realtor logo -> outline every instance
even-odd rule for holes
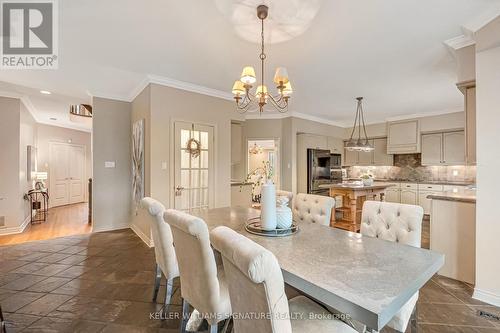
[[[30,1],[0,0],[2,21],[1,64],[1,69],[57,69],[58,65],[58,33],[58,21],[57,0]]]

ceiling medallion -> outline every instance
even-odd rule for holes
[[[357,97],[357,107],[356,114],[353,127],[349,141],[346,143],[345,148],[349,151],[356,151],[369,152],[374,150],[374,146],[369,143],[365,125],[364,114],[362,104],[363,97]],[[354,139],[355,132],[357,127],[358,138]],[[364,136],[362,139],[362,135]]]
[[[283,67],[277,67],[273,81],[277,86],[279,94],[274,96],[269,93],[264,83],[265,63],[266,55],[264,51],[264,21],[268,15],[268,7],[260,4],[257,8],[257,16],[261,21],[261,52],[259,57],[261,61],[261,81],[257,88],[255,93],[250,92],[253,84],[257,81],[254,68],[250,66],[244,66],[240,79],[235,82],[232,89],[238,112],[243,113],[249,111],[252,107],[257,105],[260,115],[264,111],[264,107],[270,102],[273,107],[278,111],[283,113],[288,111],[288,102],[292,92],[291,84],[288,77],[287,70]]]

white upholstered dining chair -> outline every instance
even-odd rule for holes
[[[299,222],[307,222],[318,223],[324,225],[330,225],[330,221],[332,210],[335,206],[335,199],[331,197],[300,193],[295,196],[292,206],[293,220]]]
[[[374,201],[365,201],[362,211],[361,224],[361,234],[365,236],[374,237],[416,247],[421,247],[422,220],[424,212],[422,207],[413,205]],[[416,292],[387,325],[388,326],[400,332],[405,332],[414,310],[420,293]]]
[[[180,211],[169,209],[164,214],[165,221],[170,224],[172,231],[180,273],[182,303],[181,333],[185,331],[189,309],[189,305],[196,309],[199,313],[210,325],[210,333],[216,333],[220,321],[227,320],[223,330],[227,330],[228,319],[231,315],[231,306],[223,268],[216,263],[213,249],[211,248],[208,229],[206,223],[201,219]]]
[[[153,302],[155,302],[159,291],[162,274],[166,277],[166,286],[164,302],[164,313],[168,313],[168,308],[171,301],[173,288],[173,279],[179,276],[179,270],[170,226],[164,222],[163,217],[165,208],[161,203],[151,197],[146,197],[141,200],[141,208],[147,211],[146,215],[150,224],[154,245],[156,267],[153,296]]]
[[[211,241],[215,249],[221,253],[230,295],[233,312],[234,331],[240,333],[273,333],[308,332],[357,333],[354,329],[343,322],[335,319],[326,309],[304,296],[298,296],[288,301],[285,293],[283,276],[276,257],[269,251],[251,240],[227,227],[221,226],[216,228],[210,233]],[[318,316],[313,319],[314,315]],[[252,316],[256,314],[260,316]]]

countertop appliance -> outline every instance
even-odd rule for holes
[[[329,150],[315,149],[307,149],[307,193],[321,195],[329,196],[329,190],[319,188],[319,185],[324,184],[330,184],[336,182],[342,182],[341,171],[341,154],[331,154]],[[340,179],[337,170],[337,168],[340,172]]]

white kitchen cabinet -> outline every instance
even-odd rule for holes
[[[443,141],[443,137],[442,133],[436,133],[432,134],[428,134],[422,135],[422,146],[421,165],[441,165],[443,160],[442,159],[443,151],[442,153]]]
[[[459,131],[455,132],[443,133],[443,158],[444,164],[449,165],[461,165],[465,164],[465,135],[464,131]]]
[[[343,154],[344,152],[344,143],[342,139],[341,138],[327,137],[327,149],[328,149],[332,152],[330,153]]]
[[[354,166],[358,164],[358,152],[354,151],[350,151],[346,149],[345,148],[344,157],[344,161],[343,165],[346,166]]]
[[[402,183],[401,186],[401,203],[404,204],[417,205],[418,201],[418,188],[417,184],[411,183]]]
[[[242,135],[243,137],[242,125],[238,123],[231,123],[231,164],[233,165],[241,163],[242,159],[242,149],[243,143],[242,145],[243,140]]]
[[[422,136],[422,149],[421,162],[423,166],[444,165],[461,165],[465,164],[465,140],[464,131],[453,131],[451,132],[424,134]]]
[[[473,81],[468,81],[457,84],[458,88],[464,94],[465,116],[465,160],[467,165],[476,165],[476,84],[475,80],[471,80]]]
[[[359,152],[358,155],[358,165],[365,166],[375,165],[374,164],[373,160],[374,158],[374,152],[372,151],[370,152]],[[368,140],[368,141],[372,146],[373,144],[373,140]]]
[[[378,138],[373,140],[374,148],[375,148],[373,152],[373,165],[380,166],[392,166],[393,164],[393,155],[391,154],[387,154],[387,138]]]
[[[400,196],[401,192],[400,185],[399,183],[394,183],[395,186],[389,187],[386,190],[385,197],[384,197],[386,202],[400,203],[401,202],[401,198]]]
[[[418,119],[408,120],[389,122],[387,124],[387,135],[388,133],[387,150],[387,154],[397,154],[416,153],[420,152],[420,123]]]

